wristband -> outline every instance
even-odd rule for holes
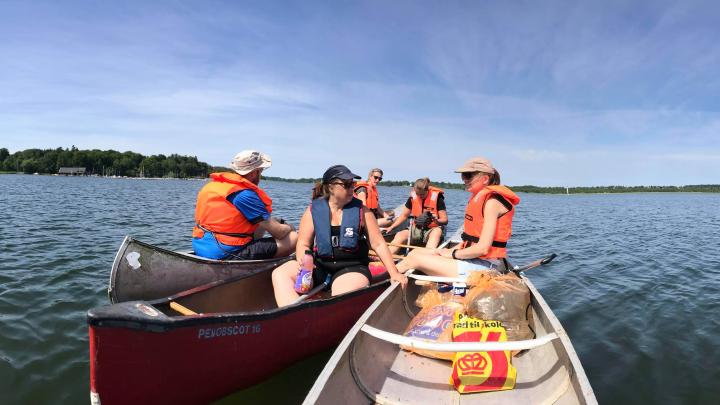
[[[458,257],[457,259],[456,254],[457,250],[453,250],[451,254],[452,258],[456,260],[458,260]]]

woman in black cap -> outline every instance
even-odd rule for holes
[[[275,297],[279,308],[292,303],[300,297],[294,288],[306,250],[313,250],[316,268],[313,272],[314,286],[321,285],[329,274],[331,278],[331,290],[333,296],[349,292],[369,285],[372,276],[368,268],[368,243],[381,259],[390,275],[391,280],[398,282],[405,286],[407,282],[407,277],[398,272],[391,255],[380,232],[374,213],[353,196],[354,180],[361,178],[342,165],[335,165],[326,170],[320,183],[315,184],[312,203],[305,211],[300,222],[296,251],[297,261],[288,262],[277,268],[272,275]]]

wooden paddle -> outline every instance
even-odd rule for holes
[[[546,257],[535,261],[521,267],[515,266],[507,270],[512,271],[519,275],[519,273],[550,263],[557,255],[554,253]]]
[[[390,242],[386,242],[387,245],[390,246],[406,248],[411,249],[431,250],[435,250],[435,249],[418,246],[416,246],[405,244],[394,244]]]
[[[415,217],[411,215],[409,218],[408,236],[407,245],[410,246],[411,244],[413,228],[414,228],[414,221]],[[409,251],[406,251],[406,257],[408,253],[409,255]]]
[[[398,255],[394,254],[392,254],[392,258],[394,259],[398,259],[400,260],[405,259],[405,256]],[[369,255],[379,257],[379,255],[373,250],[369,250]]]
[[[171,309],[172,309],[181,314],[187,316],[194,315],[198,315],[197,313],[186,307],[174,301],[171,301],[169,305]]]
[[[308,292],[308,293],[301,296],[291,304],[289,305],[293,305],[302,302],[307,299],[315,295],[320,292],[331,283],[331,277],[328,275],[323,283],[317,286]]]

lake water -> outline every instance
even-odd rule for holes
[[[717,403],[720,397],[720,208],[719,194],[640,194],[568,195],[521,194],[508,253],[515,264],[524,264],[554,251],[559,257],[549,266],[527,272],[570,335],[600,403]],[[88,340],[85,314],[89,308],[107,304],[106,289],[111,262],[125,234],[171,249],[188,249],[196,194],[204,181],[148,180],[16,175],[0,175],[0,346],[0,404],[53,403],[83,404],[89,402]],[[331,352],[306,360],[263,384],[235,394],[219,403],[300,402]],[[274,200],[275,213],[296,224],[309,196],[310,184],[263,182],[263,186]],[[457,190],[446,191],[451,232],[460,225],[467,193]],[[408,189],[379,187],[383,208],[392,208],[405,200]]]

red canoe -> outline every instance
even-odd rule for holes
[[[88,313],[90,356],[90,385],[92,402],[104,405],[151,403],[196,404],[210,402],[262,381],[295,362],[336,346],[360,316],[388,285],[386,274],[364,289],[336,297],[323,293],[313,299],[280,309],[275,306],[270,276],[272,269],[251,276],[218,281],[165,298],[152,301],[133,301],[92,309]],[[184,316],[169,307],[173,301],[199,314]]]

